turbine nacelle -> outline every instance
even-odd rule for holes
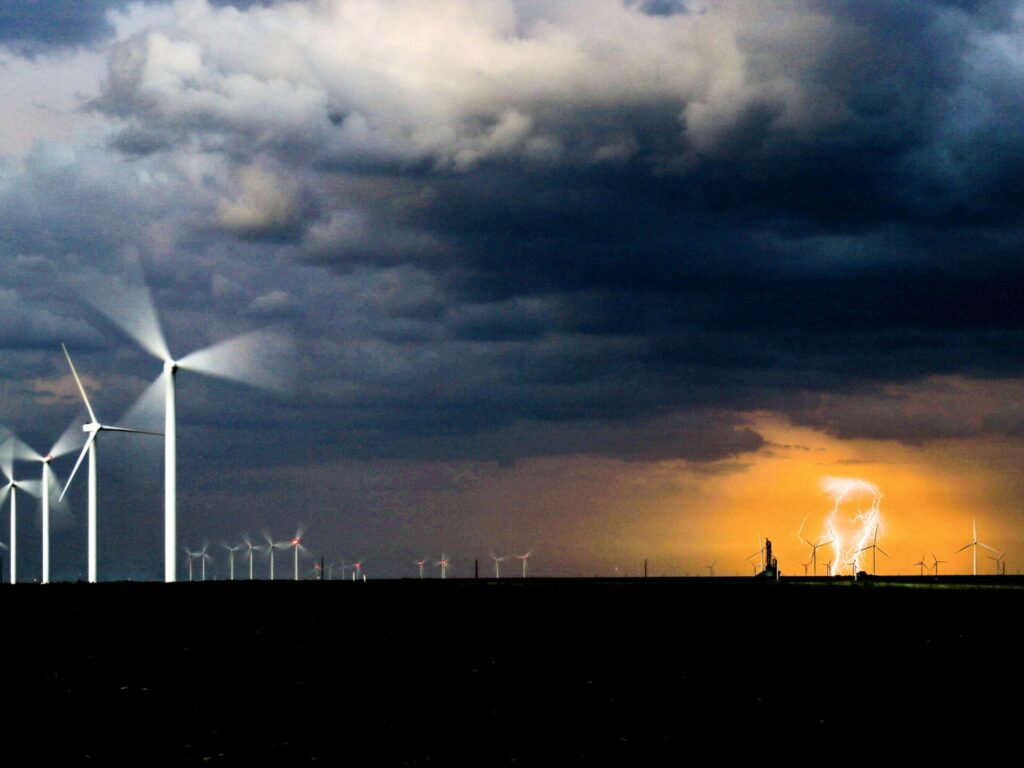
[[[84,424],[82,428],[84,433],[96,433],[102,429],[102,425],[96,422],[89,422],[91,423]]]

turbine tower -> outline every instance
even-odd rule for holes
[[[245,545],[241,544],[232,546],[225,543],[221,545],[229,552],[229,580],[234,581],[234,566],[235,552],[241,551]]]
[[[872,550],[872,575],[877,575],[876,564],[876,560],[877,552],[881,552],[884,556],[888,557],[887,553],[878,546],[877,545],[878,527],[876,524],[873,536],[872,544],[864,547],[857,552],[857,554],[868,550]]]
[[[62,343],[62,348],[89,415],[91,421],[83,426],[83,431],[89,436],[61,494],[59,501],[63,500],[86,454],[89,456],[88,481],[88,581],[94,584],[97,580],[96,536],[97,532],[97,447],[98,437],[101,431],[154,435],[159,435],[159,433],[105,425],[98,421],[66,347]]]
[[[492,552],[490,556],[494,562],[495,568],[495,578],[500,580],[500,563],[508,558],[505,556],[498,557]]]
[[[919,576],[923,577],[923,570],[925,566],[924,559],[924,555],[923,553],[921,559],[912,565],[919,566],[920,570],[919,572]]]
[[[813,574],[816,578],[816,552],[818,548],[834,543],[834,537],[826,541],[821,541],[817,544],[814,544],[802,536],[802,530],[807,518],[806,515],[797,534],[799,539],[811,548],[811,557],[809,563],[813,569]],[[806,575],[806,567],[805,569],[805,577]]]
[[[972,548],[972,575],[977,576],[977,548],[980,546],[996,555],[996,552],[993,548],[979,541],[977,533],[976,517],[974,516],[972,528],[972,541],[959,549],[957,553],[964,551],[965,549]]]
[[[427,561],[425,558],[420,560],[414,561],[414,564],[418,565],[419,569],[419,579],[424,579],[424,566]]]
[[[294,555],[294,580],[299,581],[299,571],[298,567],[299,563],[299,556],[300,552],[307,552],[306,548],[302,544],[302,530],[300,526],[293,538],[288,545],[293,549]]]
[[[274,542],[268,532],[264,532],[263,536],[267,543],[266,548],[268,552],[270,560],[270,579],[272,582],[275,578],[274,563],[274,549],[283,549],[291,546],[290,542]]]
[[[527,578],[527,566],[529,557],[532,555],[532,549],[526,553],[522,555],[517,555],[516,558],[522,561],[522,578]]]

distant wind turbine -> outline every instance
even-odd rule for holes
[[[800,540],[811,548],[811,558],[808,564],[812,566],[813,570],[813,574],[816,578],[816,553],[818,548],[834,543],[834,537],[826,541],[821,541],[817,544],[814,544],[805,538],[802,534],[803,527],[806,522],[807,518],[806,515],[797,534]],[[807,576],[805,567],[805,576]]]
[[[919,575],[923,577],[923,571],[925,566],[924,559],[925,555],[923,553],[921,559],[912,565],[919,566],[920,570]]]
[[[995,565],[995,575],[1000,576],[1001,570],[1002,562],[1006,554],[1005,550],[1004,552],[995,556],[985,556],[989,559],[994,561]]]
[[[284,549],[291,546],[290,542],[274,542],[268,532],[264,532],[263,535],[267,544],[265,548],[268,553],[270,560],[270,579],[272,582],[275,578],[274,563],[274,549]]]
[[[525,578],[527,577],[527,567],[529,558],[532,554],[532,549],[526,553],[522,555],[517,555],[515,558],[521,560],[522,564],[522,577]]]
[[[418,565],[419,571],[419,579],[424,579],[424,566],[427,561],[425,558],[420,560],[414,561],[414,564]]]
[[[709,571],[709,577],[715,577],[715,560],[710,564],[703,567]]]
[[[254,546],[248,534],[243,534],[243,542],[248,554],[249,572],[249,581],[253,580],[254,576],[254,567],[253,563],[255,551],[261,551],[261,546]]]
[[[500,580],[500,563],[508,558],[504,556],[499,557],[492,552],[490,556],[494,562],[495,570],[495,578]]]
[[[234,576],[235,571],[234,566],[235,552],[241,551],[244,548],[245,544],[233,545],[229,545],[225,543],[221,545],[229,552],[229,580],[233,581],[235,577]]]
[[[450,562],[448,558],[445,554],[442,554],[441,559],[437,563],[441,570],[441,580],[446,579],[447,570],[450,565]]]
[[[972,548],[972,575],[977,576],[977,548],[980,546],[996,555],[996,551],[993,548],[979,541],[977,531],[976,517],[974,517],[972,527],[972,541],[956,551],[959,553],[969,548]]]
[[[87,453],[89,457],[88,478],[88,581],[94,584],[97,580],[97,555],[96,551],[97,529],[97,448],[98,436],[102,431],[154,435],[158,433],[101,424],[97,419],[87,395],[66,347],[62,343],[62,348],[91,420],[82,427],[89,436],[60,496],[59,501],[63,499]]]
[[[939,571],[938,567],[940,563],[946,563],[949,561],[940,560],[936,557],[934,553],[932,553],[933,559],[933,563],[934,575],[937,576],[939,575]]]
[[[873,536],[872,544],[864,547],[857,552],[857,554],[868,550],[872,550],[872,575],[877,575],[876,560],[877,552],[881,552],[884,556],[889,557],[883,549],[877,545],[878,531],[878,527],[876,524]]]
[[[289,545],[293,549],[294,555],[294,580],[299,581],[299,558],[300,552],[304,553],[308,551],[302,544],[302,529],[301,525]]]

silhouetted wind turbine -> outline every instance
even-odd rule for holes
[[[715,568],[714,570],[715,560],[710,564],[703,567],[709,571],[709,577],[715,577]]]
[[[1000,575],[1001,571],[1001,567],[1002,561],[1005,556],[1006,552],[1004,552],[995,556],[985,556],[989,559],[995,561],[995,575]]]
[[[941,563],[946,563],[949,561],[939,560],[932,552],[933,560],[934,575],[937,576],[939,575],[938,565]]]
[[[860,549],[857,554],[868,550],[872,550],[872,575],[877,575],[876,564],[876,553],[881,552],[884,556],[888,557],[887,553],[882,548],[877,545],[878,527],[876,524],[873,536],[872,544]]]
[[[923,576],[923,570],[925,566],[924,559],[924,554],[922,554],[922,558],[917,562],[912,565],[918,565],[920,569],[919,576]]]
[[[814,544],[802,536],[802,530],[807,518],[806,515],[798,532],[798,538],[811,548],[811,558],[808,564],[813,567],[813,575],[816,576],[816,552],[818,548],[834,543],[834,538],[827,541],[821,541],[817,544]],[[805,566],[805,576],[807,575]]]
[[[977,532],[976,518],[974,516],[972,528],[972,541],[959,549],[956,553],[960,553],[966,549],[972,548],[972,575],[977,576],[977,548],[980,546],[995,554],[995,550],[986,544],[979,542]]]

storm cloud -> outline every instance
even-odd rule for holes
[[[958,431],[894,418],[882,430],[869,405],[884,388],[942,377],[993,380],[1021,377],[1024,62],[1018,3],[632,2],[593,0],[583,3],[443,0],[217,3],[192,0],[169,4],[156,21],[114,35],[99,4],[90,7],[95,31],[76,30],[83,43],[107,39],[104,83],[82,103],[81,119],[100,122],[87,143],[9,158],[0,179],[0,247],[18,329],[24,325],[29,282],[14,265],[29,258],[55,273],[75,265],[114,270],[113,253],[138,250],[173,338],[215,337],[270,321],[287,323],[302,348],[302,382],[293,402],[265,406],[294,425],[295,450],[357,457],[495,459],[575,453],[708,462],[758,450],[764,442],[749,426],[749,413],[767,411],[841,435],[915,441],[1008,429],[983,418]],[[96,354],[129,348],[70,293],[54,289],[41,300],[68,325],[42,315],[35,329],[0,336],[9,349],[54,344],[68,333],[111,338]],[[15,19],[4,28],[6,39],[58,45]]]

